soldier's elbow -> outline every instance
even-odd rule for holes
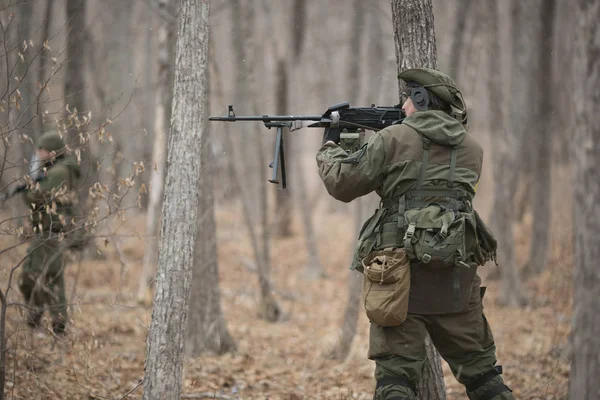
[[[348,203],[355,199],[356,197],[351,191],[347,190],[334,189],[332,190],[328,188],[328,190],[329,194],[337,200],[342,201],[340,202]]]

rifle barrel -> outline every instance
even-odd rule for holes
[[[227,122],[244,121],[260,121],[264,122],[277,121],[295,121],[299,120],[306,121],[320,121],[323,117],[319,115],[303,115],[297,116],[289,115],[291,116],[277,115],[269,116],[268,114],[263,116],[234,116],[209,117],[209,121],[223,121]]]

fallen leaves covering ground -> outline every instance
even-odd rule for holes
[[[278,301],[284,312],[284,321],[272,324],[257,318],[257,278],[251,267],[252,253],[240,212],[231,208],[218,211],[219,266],[223,309],[228,327],[238,347],[236,353],[188,360],[185,366],[184,394],[212,393],[221,398],[260,399],[371,399],[374,387],[373,372],[374,364],[366,358],[368,341],[368,323],[361,310],[358,331],[346,362],[333,361],[327,358],[328,351],[335,345],[347,297],[348,264],[351,248],[352,219],[342,213],[320,217],[317,228],[325,277],[314,281],[305,280],[307,258],[299,222],[293,237],[286,239],[272,238],[272,277]],[[9,399],[141,399],[146,336],[151,317],[151,305],[137,302],[136,294],[145,241],[135,233],[144,231],[143,217],[136,217],[129,220],[105,246],[99,243],[105,259],[72,260],[67,270],[68,296],[73,304],[69,334],[66,339],[57,339],[48,331],[49,321],[45,318],[46,329],[32,332],[26,325],[19,307],[9,308],[7,332],[9,336],[7,394]],[[481,274],[489,287],[485,299],[485,312],[494,332],[500,362],[504,367],[504,377],[519,399],[565,399],[568,387],[569,361],[568,337],[572,298],[572,250],[554,246],[550,267],[538,278],[526,284],[533,303],[525,309],[503,308],[498,304],[501,282],[487,280],[488,269],[481,268]],[[444,364],[448,399],[465,399],[464,389],[453,378]],[[20,248],[3,257],[2,288],[6,287],[8,266],[24,254],[25,248]],[[521,232],[518,254],[526,254],[526,243]],[[21,302],[20,294],[13,290],[9,295],[11,301]],[[114,240],[119,240],[122,247],[120,254],[114,250]],[[13,239],[5,237],[0,243],[4,246]]]

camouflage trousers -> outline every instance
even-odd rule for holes
[[[427,333],[440,354],[449,365],[456,379],[466,387],[468,398],[472,400],[487,400],[514,399],[512,392],[505,386],[496,363],[495,346],[492,332],[484,314],[479,285],[474,283],[469,305],[464,312],[452,314],[432,315],[409,314],[405,322],[396,327],[382,327],[371,323],[370,333],[369,358],[376,362],[375,378],[378,381],[374,400],[415,400],[414,385],[421,379],[421,373],[426,356],[425,339]]]
[[[64,264],[63,259],[64,247],[55,239],[45,239],[40,237],[34,240],[29,248],[27,257],[22,268],[19,285],[20,290],[28,307],[28,324],[33,327],[39,325],[45,307],[47,307],[52,319],[54,333],[63,333],[68,319],[64,280]]]

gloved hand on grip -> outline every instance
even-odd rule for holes
[[[328,127],[324,129],[323,144],[327,142],[327,141],[331,141],[335,143],[335,144],[339,144],[340,143],[340,139],[341,131],[339,128],[332,128]]]

